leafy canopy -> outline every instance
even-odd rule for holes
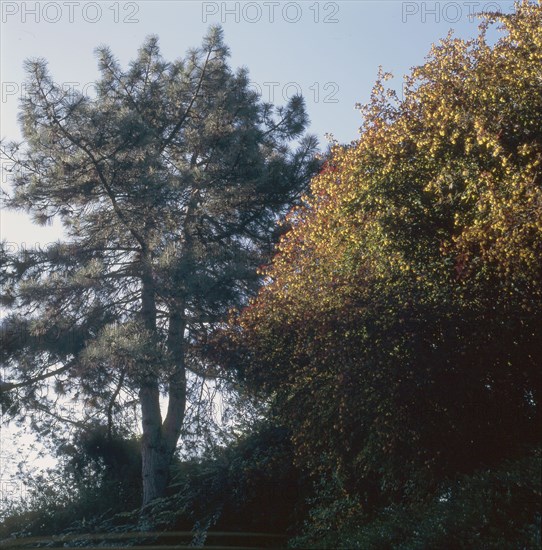
[[[511,15],[485,14],[478,38],[466,41],[449,36],[433,47],[425,63],[408,74],[402,101],[384,83],[391,76],[381,71],[369,104],[360,108],[363,118],[359,140],[347,146],[335,146],[323,170],[312,181],[309,196],[286,217],[291,229],[282,237],[272,263],[262,271],[266,281],[256,299],[233,320],[222,341],[224,360],[272,400],[278,413],[292,430],[299,460],[313,472],[334,476],[343,495],[356,494],[364,506],[436,489],[443,479],[515,455],[538,439],[541,415],[542,269],[542,7],[524,2]],[[488,26],[495,23],[500,23],[503,35],[493,47],[485,40]]]

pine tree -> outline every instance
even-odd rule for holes
[[[212,28],[200,48],[190,51],[184,59],[167,63],[160,54],[157,37],[149,37],[126,71],[105,46],[98,49],[100,75],[94,97],[66,89],[52,80],[44,60],[27,61],[28,84],[20,115],[24,144],[4,143],[1,153],[13,162],[12,191],[6,206],[28,212],[42,225],[56,217],[61,219],[67,238],[48,246],[13,252],[4,243],[3,300],[10,312],[2,324],[3,347],[2,360],[7,377],[1,383],[3,404],[19,405],[20,414],[36,409],[55,414],[43,390],[54,385],[56,395],[72,391],[95,404],[96,414],[111,421],[121,391],[135,394],[140,407],[142,426],[143,505],[164,494],[168,481],[168,469],[185,424],[189,372],[205,374],[206,365],[197,352],[197,342],[231,307],[244,301],[258,282],[256,267],[267,259],[274,241],[273,225],[299,198],[315,169],[316,138],[304,134],[308,122],[302,97],[295,96],[282,108],[263,102],[250,88],[247,69],[230,70],[221,28]],[[160,394],[168,395],[167,415],[161,419]]]

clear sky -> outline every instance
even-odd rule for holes
[[[23,60],[27,58],[42,57],[48,60],[50,69],[56,81],[81,88],[91,84],[97,75],[94,47],[106,43],[124,65],[129,61],[148,34],[157,34],[166,60],[184,55],[188,48],[199,45],[202,37],[211,24],[222,23],[234,68],[243,65],[249,68],[251,80],[264,99],[280,104],[299,90],[305,97],[311,121],[310,131],[318,136],[325,147],[325,133],[331,133],[341,142],[348,142],[356,138],[360,120],[354,104],[367,101],[380,64],[397,77],[396,87],[400,90],[402,77],[413,66],[422,63],[431,45],[453,28],[457,36],[466,38],[476,34],[478,21],[470,14],[484,10],[511,9],[511,2],[460,1],[456,2],[372,1],[363,0],[335,1],[190,1],[180,0],[158,1],[108,1],[100,2],[59,0],[43,2],[27,1],[2,1],[1,6],[1,69],[2,91],[0,136],[18,140],[20,134],[17,122],[18,100],[24,90]],[[24,215],[3,211],[0,220],[0,237],[12,242],[29,244],[54,240],[61,234],[58,227],[33,227]]]

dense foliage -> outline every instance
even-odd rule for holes
[[[542,466],[542,460],[539,456],[507,461],[495,469],[482,470],[469,476],[460,476],[448,485],[441,495],[425,500],[394,503],[370,515],[359,508],[355,510],[355,502],[352,497],[339,499],[332,494],[328,485],[320,489],[318,497],[313,499],[309,520],[304,534],[294,538],[291,542],[294,547],[385,549],[426,549],[431,548],[470,549],[539,548],[541,543],[541,518],[539,504],[542,488],[540,471]]]
[[[540,440],[542,394],[540,360],[542,337],[542,7],[523,2],[512,15],[488,14],[476,39],[465,41],[449,36],[433,48],[424,65],[414,69],[407,78],[402,101],[384,83],[390,75],[381,73],[368,105],[360,108],[364,117],[359,140],[348,146],[336,146],[322,172],[312,182],[310,196],[286,218],[292,229],[281,239],[274,261],[261,272],[266,281],[257,298],[233,320],[224,343],[226,362],[273,401],[275,409],[292,431],[299,462],[315,474],[334,482],[339,505],[351,501],[349,512],[370,511],[395,503],[437,498],[455,476],[495,466],[505,459],[525,456]],[[493,47],[486,40],[487,27],[495,22],[500,24],[504,34]],[[347,514],[343,508],[336,512],[343,522]]]
[[[137,456],[132,447],[138,444],[133,440],[109,439],[101,427],[78,437],[72,448],[62,449],[66,459],[54,476],[65,481],[61,484],[47,484],[44,490],[36,491],[32,500],[14,509],[8,518],[0,524],[0,539],[16,536],[100,534],[107,539],[107,533],[126,534],[126,540],[130,540],[130,534],[141,530],[191,532],[186,542],[205,541],[209,531],[230,532],[226,538],[231,545],[239,532],[239,545],[246,544],[245,533],[264,533],[282,540],[287,532],[293,533],[293,527],[300,524],[306,508],[305,499],[310,487],[306,478],[293,464],[293,451],[288,432],[284,429],[267,422],[253,428],[252,433],[243,436],[226,448],[218,448],[199,457],[186,461],[176,460],[172,466],[173,480],[166,496],[151,503],[143,522],[137,507],[141,489]],[[84,546],[85,537],[81,535],[80,545]]]
[[[14,502],[0,522],[0,538],[58,534],[75,525],[86,531],[95,523],[138,506],[142,495],[140,443],[136,438],[129,438],[108,434],[106,428],[98,425],[76,434],[70,443],[60,446],[57,450],[59,464],[41,473],[29,476],[25,480],[28,497],[18,502]]]

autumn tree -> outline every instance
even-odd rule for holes
[[[4,245],[3,298],[9,313],[2,323],[4,379],[1,386],[4,409],[30,415],[37,410],[58,420],[54,402],[61,394],[84,401],[87,416],[113,426],[123,411],[118,408],[122,398],[137,404],[141,414],[142,436],[143,504],[163,494],[168,482],[168,468],[185,425],[187,403],[196,408],[198,395],[191,395],[190,372],[204,377],[213,375],[194,345],[229,308],[244,301],[257,283],[256,267],[265,261],[275,237],[274,224],[299,198],[314,170],[315,139],[304,134],[307,121],[302,98],[295,96],[282,108],[263,102],[251,88],[246,68],[232,72],[220,28],[212,28],[200,47],[189,52],[186,57],[169,63],[160,55],[157,38],[149,37],[127,69],[123,69],[106,46],[97,50],[100,74],[92,97],[55,84],[43,59],[26,62],[28,80],[20,114],[24,143],[3,143],[2,153],[13,165],[8,207],[28,212],[41,225],[56,217],[62,221],[66,238],[54,244],[15,251]],[[167,412],[162,419],[160,396],[167,396]],[[297,141],[295,150],[288,144]]]
[[[542,335],[542,7],[523,1],[511,15],[485,14],[478,38],[466,41],[449,36],[433,47],[425,63],[407,75],[403,99],[385,84],[390,75],[381,72],[369,104],[361,108],[363,119],[359,140],[348,146],[336,146],[319,175],[313,179],[308,197],[286,217],[290,230],[282,237],[271,265],[261,271],[266,280],[259,293],[220,336],[222,361],[270,400],[285,424],[291,427],[299,461],[315,474],[332,477],[338,484],[342,504],[352,497],[364,511],[397,499],[434,495],[445,479],[519,455],[540,441],[542,393],[540,364]],[[499,23],[503,36],[492,46],[486,39],[487,28]]]

